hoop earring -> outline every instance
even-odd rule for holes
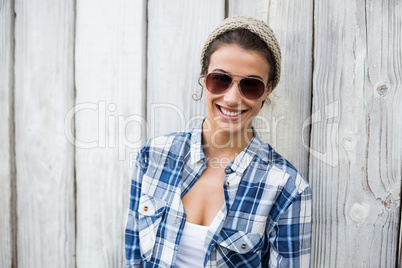
[[[201,79],[205,78],[203,77],[205,76],[200,76],[198,80],[198,84],[199,84],[201,88],[201,92],[199,97],[197,94],[193,94],[192,97],[193,100],[197,101],[201,100],[203,95],[204,89],[202,82],[201,84]]]

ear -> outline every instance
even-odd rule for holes
[[[267,88],[267,89],[264,94],[264,101],[272,91],[273,89],[272,85],[272,81],[270,81],[269,83],[268,81]]]
[[[263,107],[266,100],[268,96],[272,91],[273,90],[272,85],[272,81],[270,81],[269,83],[268,81],[267,89],[264,94],[263,100],[260,108],[262,108]]]

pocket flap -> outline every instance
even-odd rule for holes
[[[156,241],[156,237],[159,226],[167,206],[167,202],[152,196],[144,195],[140,197],[138,210],[139,216],[139,223],[140,249],[143,260],[150,261],[153,251],[154,246]]]
[[[155,197],[147,195],[142,195],[140,198],[139,203],[138,212],[143,215],[146,216],[160,217],[163,213],[167,206],[167,202],[164,201]]]
[[[261,247],[262,243],[262,235],[255,233],[248,233],[241,231],[231,229],[227,228],[223,228],[221,231],[217,242],[220,246],[225,247],[233,251],[243,254],[256,251]]]

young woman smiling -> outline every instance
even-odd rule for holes
[[[252,127],[252,121],[257,116],[267,97],[278,84],[280,75],[280,48],[272,31],[263,21],[236,15],[227,19],[211,33],[203,49],[201,57],[201,80],[204,85],[208,112],[203,122],[196,128],[151,139],[143,147],[139,153],[133,176],[126,234],[126,249],[127,267],[309,267],[311,231],[311,191],[309,185],[291,164],[260,139]]]

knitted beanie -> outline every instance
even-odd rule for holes
[[[203,66],[205,61],[205,54],[208,48],[213,42],[216,39],[223,34],[230,31],[237,29],[245,29],[255,34],[266,44],[272,55],[274,60],[274,66],[270,66],[274,69],[274,76],[272,88],[273,90],[279,82],[280,78],[281,66],[281,53],[279,44],[272,30],[264,21],[255,19],[250,17],[240,16],[232,16],[224,20],[221,25],[216,28],[209,36],[202,50],[200,64],[201,62],[201,70]]]

